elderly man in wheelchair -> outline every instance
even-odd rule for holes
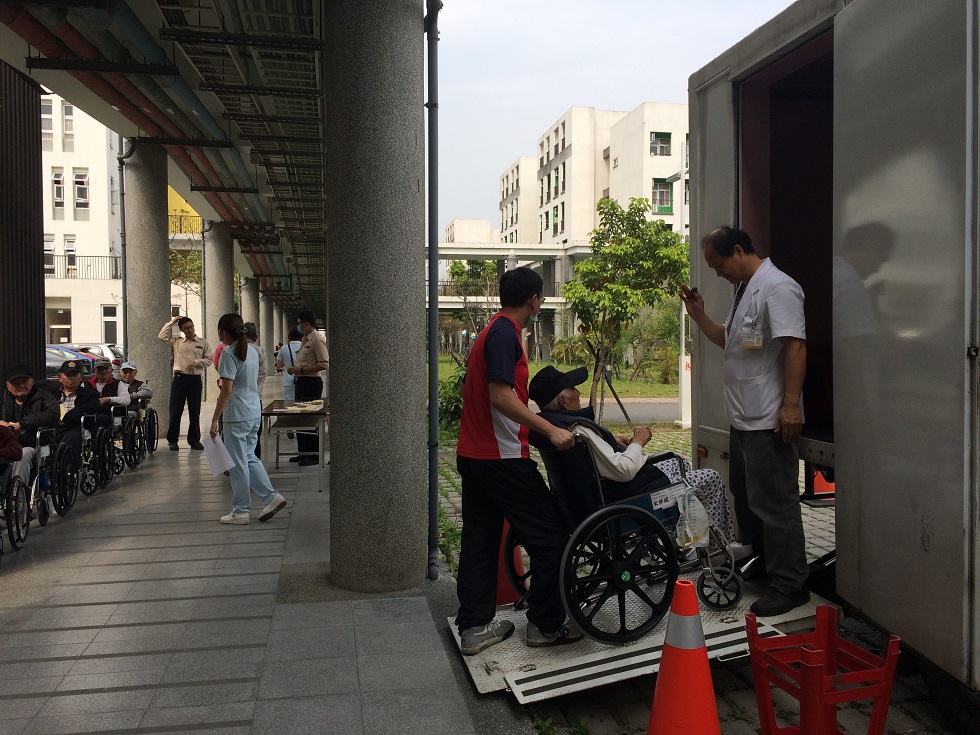
[[[741,599],[741,583],[735,572],[726,537],[733,530],[725,496],[709,498],[725,491],[720,481],[708,494],[683,478],[688,468],[681,457],[668,453],[644,459],[641,448],[651,439],[649,429],[637,428],[631,440],[613,435],[594,421],[591,408],[581,409],[576,386],[588,379],[584,368],[564,373],[550,366],[539,372],[529,384],[529,395],[542,409],[541,416],[554,424],[572,430],[579,440],[575,448],[559,454],[532,432],[529,442],[539,448],[551,487],[569,529],[570,540],[562,558],[560,589],[566,612],[586,635],[603,643],[623,643],[641,638],[661,620],[669,608],[674,583],[680,573],[698,572],[697,591],[705,605],[718,610],[731,608]],[[512,566],[509,572],[520,588],[531,572],[520,573]],[[519,539],[508,540],[508,553],[519,544]],[[510,563],[515,554],[504,553]],[[708,501],[702,505],[699,494]],[[705,504],[715,512],[708,514]]]

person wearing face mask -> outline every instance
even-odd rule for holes
[[[296,353],[294,366],[286,368],[286,372],[294,377],[295,400],[300,401],[316,400],[322,397],[323,382],[319,375],[320,371],[328,369],[329,359],[325,338],[317,330],[315,314],[310,310],[303,310],[297,316],[297,329],[303,334],[300,346]],[[318,464],[319,440],[317,436],[301,432],[297,437],[297,447],[301,454],[290,458],[290,462],[298,462],[300,466],[309,466]]]
[[[189,413],[188,442],[192,450],[204,450],[201,442],[200,417],[204,373],[212,360],[212,350],[207,341],[196,335],[194,322],[188,317],[175,316],[164,325],[157,338],[171,345],[173,352],[173,364],[174,376],[171,390],[167,439],[170,451],[179,451],[178,440],[185,402]],[[175,324],[183,336],[174,337],[172,329]]]

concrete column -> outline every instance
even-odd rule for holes
[[[246,278],[242,287],[241,292],[242,309],[241,314],[243,321],[258,324],[260,320],[259,307],[259,297],[258,280],[254,278]]]
[[[233,241],[229,226],[222,222],[213,222],[205,234],[204,281],[205,312],[202,320],[204,323],[197,328],[213,346],[218,343],[217,323],[221,316],[234,311],[234,264]]]
[[[544,282],[543,287],[543,295],[546,297],[553,297],[557,295],[556,288],[556,262],[550,259],[542,261],[542,278]]]
[[[425,579],[427,558],[427,429],[425,401],[405,386],[425,386],[425,322],[424,265],[417,244],[425,240],[424,207],[423,50],[423,0],[392,0],[386,3],[334,2],[324,4],[326,98],[325,141],[331,166],[326,171],[326,197],[331,203],[327,228],[329,325],[331,372],[330,560],[332,583],[349,590],[381,592],[411,588]],[[384,427],[384,441],[377,441],[378,427]]]
[[[274,346],[274,313],[273,309],[274,303],[272,299],[269,295],[262,293],[259,299],[259,308],[260,316],[258,324],[259,343],[268,353]]]
[[[283,311],[281,307],[278,303],[274,303],[273,308],[273,331],[272,340],[266,348],[270,350],[274,348],[276,343],[280,341],[286,342],[285,334],[283,331]]]
[[[161,326],[170,319],[171,289],[169,271],[167,154],[163,147],[137,143],[134,155],[125,162],[127,245],[127,280],[125,296],[129,304],[128,315],[129,319],[127,357],[137,362],[139,379],[149,381],[154,391],[153,404],[158,414],[160,437],[165,436],[169,426],[168,410],[172,378],[172,348],[157,338]]]
[[[539,342],[540,358],[543,362],[551,360],[551,349],[555,339],[555,311],[550,311],[546,312],[542,311],[539,316],[539,332],[540,338]]]

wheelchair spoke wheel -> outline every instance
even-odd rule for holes
[[[94,459],[96,479],[99,488],[103,488],[109,484],[113,477],[115,462],[115,446],[108,431],[101,427],[94,433]]]
[[[36,498],[37,510],[37,518],[39,525],[43,527],[46,526],[50,516],[48,494],[41,492],[39,492]]]
[[[58,444],[54,450],[50,469],[46,470],[42,480],[46,478],[48,483],[48,494],[50,494],[52,505],[56,513],[60,516],[66,515],[71,506],[65,503],[66,498],[63,487],[61,474],[62,468],[66,461],[65,451],[70,449],[66,444]]]
[[[79,485],[79,489],[84,495],[91,496],[97,491],[99,487],[96,470],[96,460],[92,446],[83,449],[80,471],[81,479]]]
[[[606,643],[623,643],[637,640],[656,626],[668,611],[678,570],[676,554],[671,537],[656,518],[645,510],[628,506],[607,506],[586,519],[575,532],[564,553],[561,566],[561,591],[563,603],[570,618],[592,639]]]
[[[151,453],[156,451],[158,444],[158,425],[157,412],[151,408],[147,410],[145,428],[146,448]]]
[[[126,425],[123,443],[125,462],[130,469],[134,469],[140,465],[145,457],[146,447],[144,437],[142,424],[136,419],[129,419]]]
[[[126,452],[125,447],[112,442],[113,471],[113,475],[118,475],[122,473],[126,466]]]
[[[27,486],[20,477],[14,476],[8,485],[5,501],[5,519],[9,541],[14,550],[20,549],[26,540],[29,530],[30,521],[28,499],[29,492]]]
[[[696,586],[698,596],[707,607],[714,610],[726,610],[732,608],[740,601],[742,594],[741,582],[738,577],[729,567],[717,567],[699,574]]]
[[[56,478],[53,496],[60,496],[64,512],[59,511],[60,516],[66,514],[75,504],[79,488],[79,473],[77,457],[73,448],[67,444],[60,444],[55,455],[55,474]]]

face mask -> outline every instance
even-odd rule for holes
[[[534,323],[539,321],[539,315],[534,315],[529,318],[529,322]]]

